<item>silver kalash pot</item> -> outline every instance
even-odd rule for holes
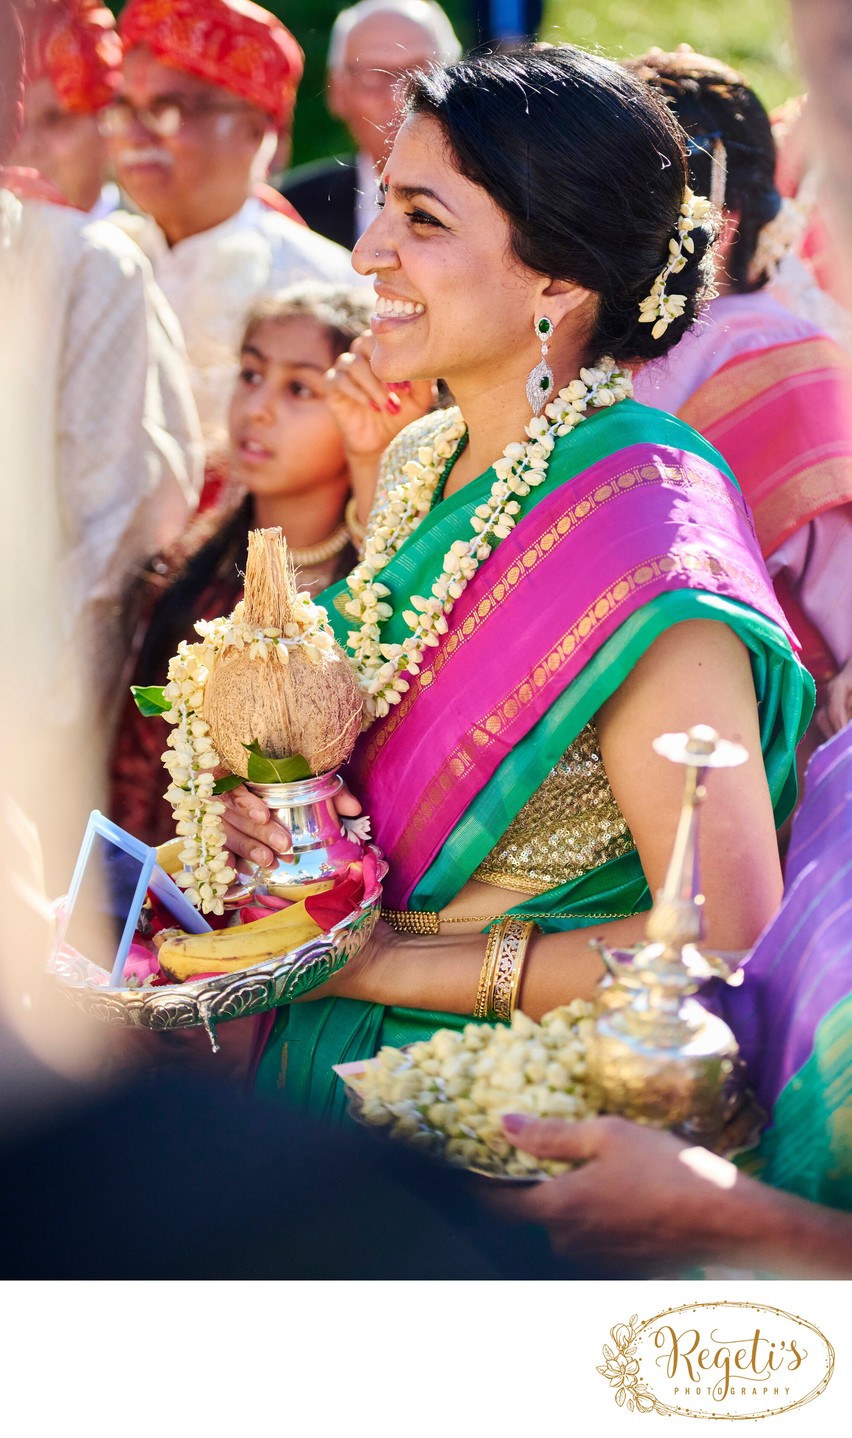
[[[267,805],[273,819],[290,832],[292,844],[292,852],[278,857],[270,868],[247,864],[238,872],[238,880],[246,893],[265,893],[286,899],[305,886],[328,884],[346,875],[351,862],[361,859],[365,848],[361,839],[347,828],[336,811],[334,800],[342,787],[342,779],[333,772],[297,781],[276,783],[247,782],[246,787]]]
[[[666,734],[653,743],[658,754],[687,767],[684,800],[666,879],[649,916],[644,946],[628,950],[612,950],[601,941],[594,941],[610,972],[600,990],[595,1027],[588,1049],[589,1074],[599,1108],[660,1127],[672,1128],[711,1147],[719,1147],[725,1124],[741,1103],[738,1051],[733,1033],[722,1020],[707,1012],[692,996],[708,977],[731,978],[731,968],[720,958],[700,953],[696,946],[703,932],[697,861],[698,809],[706,793],[702,780],[707,769],[737,766],[748,756],[743,746],[721,740],[714,730],[698,725],[686,734]]]

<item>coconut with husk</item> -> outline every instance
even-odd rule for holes
[[[248,778],[249,744],[270,760],[302,755],[313,775],[332,772],[350,756],[361,728],[362,698],[351,663],[326,628],[318,630],[316,616],[324,614],[297,590],[295,574],[280,527],[253,531],[249,535],[244,597],[231,619],[254,634],[240,648],[230,643],[216,659],[205,685],[203,713],[216,751],[233,774]]]

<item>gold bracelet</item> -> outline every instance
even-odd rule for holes
[[[508,916],[499,927],[500,940],[495,963],[489,998],[489,1009],[492,1016],[499,1021],[509,1022],[516,1005],[527,948],[532,931],[536,927],[533,922]]]
[[[433,911],[396,910],[381,908],[381,917],[388,925],[398,933],[424,936],[431,935],[439,935],[439,915]]]
[[[473,1014],[473,1018],[484,1019],[492,1016],[489,1011],[494,969],[501,942],[503,922],[502,921],[489,930],[485,955],[481,971]]]
[[[360,523],[357,516],[357,498],[352,494],[345,507],[344,514],[344,522],[350,538],[360,557],[367,531],[365,526]]]

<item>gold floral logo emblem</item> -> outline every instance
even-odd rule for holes
[[[596,1368],[612,1387],[616,1404],[631,1412],[730,1420],[763,1418],[802,1406],[824,1392],[833,1374],[835,1352],[826,1336],[810,1321],[765,1304],[726,1301],[682,1305],[641,1321],[637,1314],[610,1329],[611,1342],[603,1345],[604,1362]]]
[[[656,1399],[640,1376],[640,1365],[636,1356],[637,1348],[638,1315],[633,1315],[627,1324],[617,1324],[609,1331],[616,1349],[607,1344],[603,1345],[604,1364],[597,1367],[597,1371],[608,1379],[615,1392],[616,1405],[626,1407],[629,1411],[648,1412],[655,1411],[666,1416],[671,1410]]]

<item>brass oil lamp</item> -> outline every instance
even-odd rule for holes
[[[685,791],[677,831],[664,885],[658,893],[647,923],[645,945],[627,950],[611,949],[599,940],[593,941],[610,971],[599,993],[595,1030],[589,1044],[589,1074],[600,1109],[660,1127],[671,1128],[710,1147],[719,1146],[724,1127],[740,1103],[737,1044],[731,1029],[692,997],[703,982],[712,976],[731,979],[732,968],[720,957],[701,953],[697,946],[703,932],[697,853],[698,812],[706,792],[703,781],[707,769],[739,766],[747,759],[747,751],[740,745],[723,740],[708,726],[696,726],[686,734],[665,734],[653,742],[656,753],[686,767]]]

